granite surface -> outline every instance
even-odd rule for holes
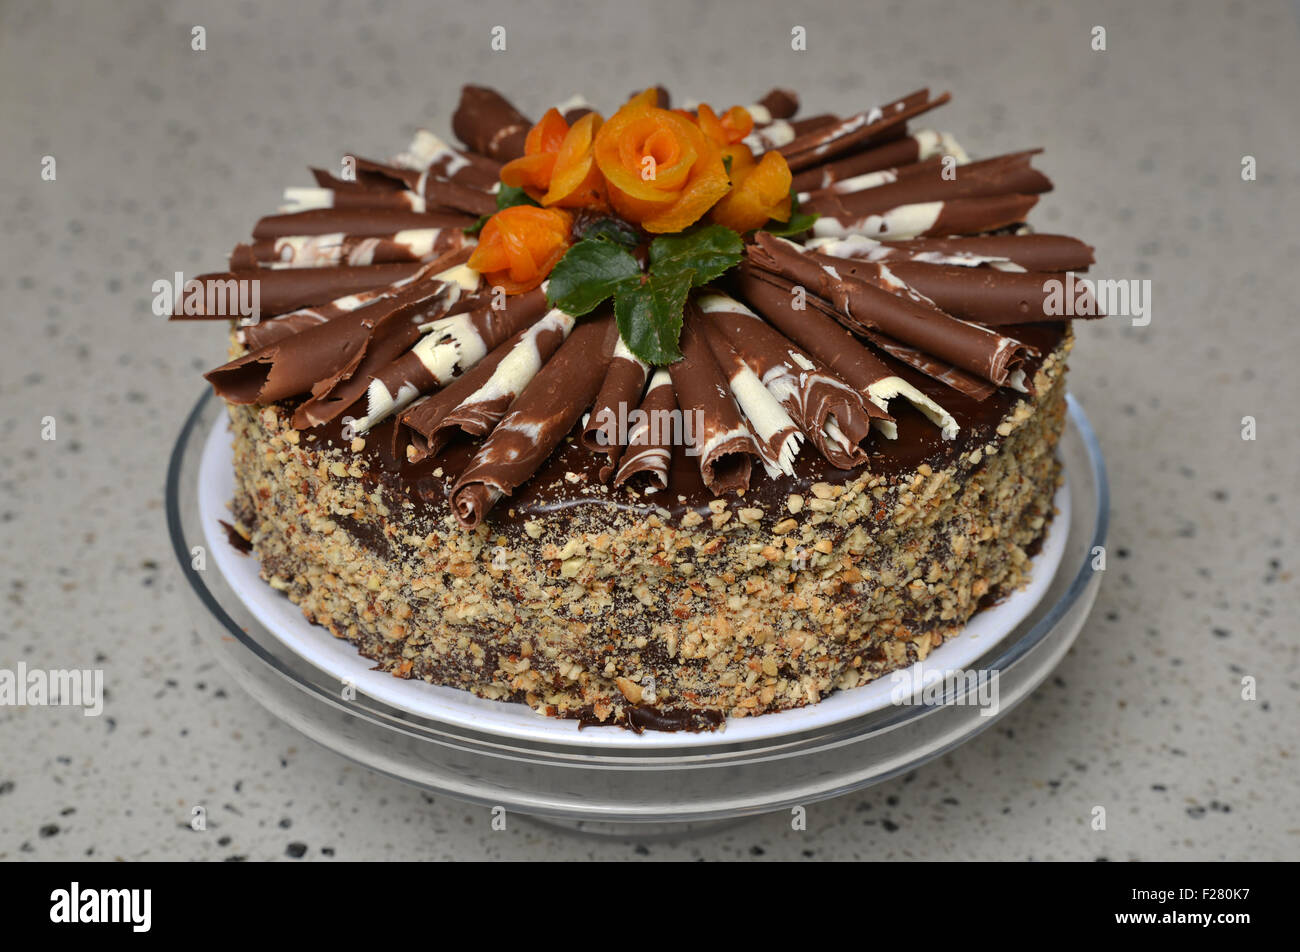
[[[0,858],[392,859],[397,858],[1129,859],[1300,858],[1297,465],[1300,460],[1300,324],[1285,305],[1300,253],[1300,137],[1294,98],[1300,82],[1296,10],[1283,3],[1001,4],[834,3],[793,14],[785,2],[528,3],[514,8],[487,0],[440,10],[392,3],[87,4],[31,1],[0,5],[0,321],[0,667],[102,667],[108,692],[102,717],[56,707],[0,707]],[[1067,659],[1031,699],[974,741],[906,776],[809,809],[807,831],[792,831],[787,813],[673,842],[580,838],[523,821],[493,833],[487,810],[431,796],[348,763],[275,720],[229,679],[194,633],[162,516],[164,464],[179,427],[225,344],[216,326],[167,327],[150,309],[155,279],[216,269],[286,184],[307,184],[306,165],[332,163],[343,148],[374,155],[398,150],[418,122],[444,130],[462,80],[496,84],[532,114],[580,89],[603,102],[662,79],[677,93],[745,103],[775,84],[800,89],[808,109],[848,112],[926,84],[956,93],[937,121],[978,157],[1035,145],[1057,186],[1033,215],[1040,228],[1077,234],[1098,246],[1098,274],[1153,282],[1150,326],[1119,319],[1081,328],[1071,386],[1100,432],[1114,491],[1109,567],[1094,613]],[[207,806],[208,830],[190,829],[190,807]],[[792,26],[807,27],[808,51],[790,50]],[[494,25],[507,27],[507,51],[489,51]],[[1090,828],[1092,806],[1107,806],[1107,831]],[[1107,50],[1089,48],[1096,24],[1107,27]],[[206,51],[191,50],[193,25],[206,27]],[[1257,159],[1258,180],[1242,181],[1244,155]],[[1257,700],[1242,700],[1242,677],[1257,678]],[[41,178],[43,156],[57,159],[55,181]],[[1257,440],[1242,440],[1244,416],[1256,418]],[[43,418],[54,417],[57,439],[42,439]]]

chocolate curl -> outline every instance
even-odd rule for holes
[[[938,158],[896,171],[891,181],[876,181],[881,173],[869,173],[810,194],[800,206],[824,215],[832,215],[841,220],[854,220],[904,205],[913,205],[934,201],[947,201],[1014,194],[1040,194],[1053,188],[1050,179],[1030,166],[1031,159],[1040,149],[974,162],[961,167],[954,178],[945,180],[943,164]]]
[[[951,135],[930,129],[923,129],[892,141],[824,164],[812,166],[793,176],[793,187],[799,194],[829,187],[836,183],[874,172],[905,167],[937,156],[952,155],[960,166],[969,163],[969,156]]]
[[[466,398],[477,391],[491,376],[496,368],[528,330],[524,328],[490,351],[487,355],[442,389],[416,400],[400,413],[397,425],[393,429],[393,455],[400,460],[402,445],[410,443],[405,457],[412,462],[419,462],[440,450],[445,442],[432,443],[431,438],[438,430],[442,420]]]
[[[461,185],[490,190],[499,183],[500,163],[485,156],[456,150],[430,131],[421,129],[417,131],[408,150],[394,157],[392,167],[419,173],[427,172],[433,177]]]
[[[841,200],[841,196],[896,183],[902,178],[916,175],[932,169],[939,170],[941,165],[941,157],[935,156],[921,162],[868,172],[835,182],[820,190],[799,192],[797,196],[800,204],[820,213],[825,213],[846,215]]]
[[[917,348],[909,346],[887,336],[874,331],[866,331],[863,336],[888,354],[942,383],[978,401],[982,401],[996,392],[996,387],[980,377],[970,374]]]
[[[932,100],[926,88],[899,100],[861,112],[836,123],[802,135],[780,148],[792,171],[799,171],[810,166],[822,163],[849,152],[901,136],[908,120],[946,103],[951,97],[947,92]]]
[[[1087,286],[1080,286],[1081,294],[1073,293],[1073,282],[1042,272],[1012,271],[902,261],[890,263],[889,269],[899,279],[949,313],[962,319],[993,326],[1044,321],[1070,321],[1072,317],[1099,318],[1104,316]],[[1059,295],[1064,292],[1076,303],[1071,314],[1052,313],[1047,304],[1053,293]],[[1049,282],[1056,284],[1057,291],[1051,291]]]
[[[1005,259],[974,255],[946,255],[935,252],[909,253],[858,235],[845,239],[815,240],[804,248],[841,262],[836,268],[864,278],[898,295],[918,293],[953,316],[989,325],[1016,324],[1046,320],[1071,320],[1071,314],[1050,313],[1047,305],[1052,296],[1066,291],[1081,316],[1101,317],[1094,297],[1086,285],[1081,285],[1082,295],[1075,295],[1072,279],[1060,280],[1047,273],[1027,272]],[[853,261],[862,262],[861,272],[855,270]]]
[[[800,103],[798,95],[793,91],[775,87],[748,109],[756,124],[766,125],[776,120],[788,120],[797,113]]]
[[[718,497],[730,491],[740,492],[748,488],[753,457],[761,457],[753,436],[743,420],[727,385],[727,381],[699,327],[703,319],[693,301],[688,300],[680,343],[683,358],[670,365],[669,370],[685,424],[690,423],[690,445],[698,456],[701,476],[706,487]]]
[[[453,132],[469,149],[503,163],[522,156],[526,137],[533,124],[500,94],[490,88],[466,84],[462,89],[461,99],[452,119]]]
[[[254,260],[268,267],[314,268],[319,267],[356,266],[400,262],[426,262],[476,243],[475,239],[467,237],[461,228],[414,229],[383,236],[364,236],[343,234],[303,235],[256,241],[249,247]]]
[[[425,173],[417,184],[417,192],[423,196],[428,207],[433,208],[464,212],[477,217],[494,214],[497,209],[496,192],[440,180]]]
[[[756,156],[767,151],[777,149],[794,141],[801,136],[838,124],[841,120],[836,116],[827,113],[799,120],[776,119],[765,125],[756,124],[754,129],[743,141]]]
[[[425,213],[428,209],[424,197],[408,189],[397,189],[389,191],[380,191],[368,189],[340,190],[324,187],[289,187],[284,189],[282,204],[277,209],[280,214],[292,214],[321,209],[350,209],[367,208]]]
[[[1022,222],[1038,200],[1038,195],[1007,194],[994,196],[929,202],[900,206],[859,218],[840,219],[833,216],[820,217],[813,226],[813,234],[818,237],[842,237],[859,234],[891,239],[970,234],[993,230]]]
[[[457,520],[467,529],[477,528],[495,502],[530,478],[569,432],[595,397],[612,356],[617,331],[612,315],[580,323],[521,393],[503,420],[497,424],[452,488],[451,501]]]
[[[347,180],[335,176],[329,172],[315,167],[308,167],[318,187],[334,191],[352,193],[378,193],[401,190],[406,187],[402,180],[374,171],[357,171],[355,179]]]
[[[834,239],[814,239],[807,246],[840,257],[866,257],[872,260],[891,260],[896,256],[916,261],[941,264],[987,264],[1007,270],[1022,269],[1028,271],[1058,272],[1087,270],[1094,262],[1093,248],[1073,237],[1048,234],[1027,234],[1023,235],[990,235],[944,238],[920,238],[879,242],[860,236],[852,236],[838,241]]]
[[[462,265],[447,276],[418,282],[393,297],[377,300],[352,312],[242,356],[205,375],[218,395],[235,404],[266,404],[310,391],[315,399],[329,393],[342,380],[353,374],[365,357],[379,345],[384,353],[396,347],[399,354],[418,336],[418,323],[442,313],[459,298],[463,288],[454,272],[467,269]],[[299,414],[314,401],[299,407]],[[295,413],[295,426],[299,426],[299,416]],[[322,422],[325,416],[311,422]]]
[[[314,305],[323,304],[344,295],[368,290],[411,276],[421,267],[417,262],[359,267],[343,267],[327,269],[257,269],[253,271],[214,273],[197,276],[193,281],[203,288],[202,303],[213,297],[212,289],[236,287],[232,282],[255,279],[259,285],[261,318],[266,318]],[[173,313],[172,320],[203,319],[229,320],[230,313],[208,313],[205,305],[198,313]],[[183,300],[188,308],[188,294]]]
[[[594,110],[594,106],[581,94],[576,94],[561,102],[556,103],[554,107],[562,116],[568,125],[572,126],[576,121]]]
[[[411,350],[374,373],[367,387],[368,404],[366,416],[354,423],[354,430],[360,434],[411,402],[419,395],[443,386],[480,361],[492,350],[519,330],[533,324],[546,310],[544,285],[524,294],[507,297],[503,308],[497,309],[489,305],[461,314],[444,318],[418,328],[425,334]]]
[[[464,229],[473,225],[474,219],[464,215],[445,213],[420,213],[396,210],[361,208],[327,208],[291,214],[268,216],[259,220],[253,231],[253,238],[260,240],[302,235],[327,235],[333,233],[372,237],[380,237],[411,229]]]
[[[317,384],[312,389],[312,397],[296,409],[293,420],[294,426],[299,429],[321,424],[334,418],[350,406],[366,392],[374,378],[395,361],[427,332],[431,324],[463,319],[467,316],[446,317],[462,299],[476,290],[480,281],[478,273],[464,264],[437,275],[432,282],[441,286],[442,293],[439,305],[410,313],[388,333],[373,336],[365,348],[345,373]],[[368,417],[370,425],[378,421],[372,416]]]
[[[647,391],[639,406],[636,417],[629,430],[627,446],[614,478],[614,487],[620,487],[634,479],[647,484],[644,489],[647,495],[667,487],[674,440],[674,421],[682,419],[676,412],[678,407],[670,373],[665,368],[658,368],[651,377]]]
[[[885,266],[869,262],[833,258],[808,252],[793,243],[760,232],[748,254],[757,267],[779,274],[808,288],[810,303],[825,310],[854,332],[877,331],[1000,386],[1025,389],[1023,363],[1033,352],[1032,348],[982,327],[952,317],[898,281]]]
[[[889,415],[846,383],[833,375],[787,338],[738,301],[724,294],[707,294],[698,302],[710,325],[717,330],[828,461],[840,469],[851,469],[867,462],[867,454],[860,444],[870,433],[872,419],[890,420]]]
[[[878,408],[887,412],[890,400],[897,396],[906,399],[940,428],[944,439],[954,439],[960,429],[953,416],[935,401],[902,378],[831,318],[811,306],[797,311],[794,306],[795,284],[770,273],[761,271],[744,261],[741,266],[737,283],[739,290],[755,309],[782,332]],[[897,428],[892,418],[873,419],[872,423],[889,439],[897,439]]]
[[[271,343],[353,311],[378,299],[392,297],[417,282],[436,275],[467,261],[473,249],[464,248],[426,264],[409,276],[385,285],[338,297],[331,301],[314,307],[298,309],[236,330],[237,338],[250,351],[259,349]]]
[[[780,475],[793,476],[795,458],[805,436],[778,399],[765,387],[763,382],[736,350],[714,322],[704,319],[702,314],[698,325],[727,381],[733,397],[741,409],[769,478],[776,478]]]
[[[473,436],[481,436],[492,430],[546,362],[562,344],[575,325],[575,318],[556,308],[519,335],[515,343],[486,379],[445,415],[427,438],[427,453],[436,453],[452,439],[458,430]]]
[[[630,351],[620,336],[616,344],[609,368],[580,438],[581,443],[593,453],[604,453],[607,459],[598,472],[598,478],[603,482],[608,482],[618,463],[622,448],[619,436],[619,420],[630,415],[628,408],[641,399],[650,367]]]

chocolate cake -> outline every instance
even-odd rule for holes
[[[425,131],[389,163],[347,156],[339,175],[315,169],[316,188],[289,188],[280,213],[261,219],[223,271],[187,285],[176,317],[231,319],[231,361],[206,375],[230,409],[236,478],[233,521],[270,584],[384,670],[584,722],[642,729],[713,729],[726,719],[805,706],[922,659],[990,602],[1022,585],[1053,513],[1072,326],[1044,305],[1052,280],[1092,264],[1092,248],[1071,237],[1032,233],[1024,217],[1051,184],[1026,151],[973,162],[950,135],[908,124],[949,99],[924,90],[850,116],[798,117],[798,96],[783,90],[720,114],[702,103],[672,110],[661,87],[635,95],[607,119],[581,100],[558,105],[535,124],[491,89],[467,86],[452,121],[460,149]],[[234,282],[257,282],[258,314],[218,313]]]

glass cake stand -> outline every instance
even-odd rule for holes
[[[858,711],[838,699],[873,689],[871,685],[835,695],[837,715],[783,713],[731,722],[736,727],[710,734],[634,734],[614,728],[577,729],[575,724],[529,714],[528,729],[515,729],[508,718],[474,715],[473,704],[486,714],[525,709],[415,682],[401,682],[401,690],[444,692],[431,703],[414,706],[386,693],[382,699],[366,693],[360,678],[356,692],[341,692],[338,671],[316,654],[295,649],[258,602],[270,588],[262,583],[255,594],[221,566],[232,564],[203,525],[201,482],[205,449],[224,414],[224,404],[209,392],[198,400],[180,432],[167,472],[166,507],[172,544],[190,592],[195,626],[233,678],[264,707],[314,741],[362,765],[436,793],[590,832],[647,835],[684,832],[702,825],[815,803],[891,778],[945,753],[990,726],[1031,692],[1062,659],[1087,618],[1104,573],[1093,569],[1095,548],[1105,544],[1109,502],[1103,458],[1089,422],[1073,396],[1058,452],[1068,476],[1048,538],[1060,556],[1049,579],[1035,578],[1036,600],[1016,614],[1013,625],[967,648],[960,668],[998,678],[996,711],[977,703],[974,685],[951,683],[924,703],[876,703]],[[313,629],[325,642],[346,648],[323,629]]]

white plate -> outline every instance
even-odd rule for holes
[[[554,741],[606,749],[700,746],[749,740],[765,740],[825,726],[893,705],[897,680],[887,676],[862,687],[837,692],[815,705],[761,716],[728,719],[723,731],[697,733],[648,731],[639,735],[617,727],[579,727],[576,721],[540,716],[525,704],[485,700],[462,690],[398,678],[373,668],[350,643],[333,637],[325,628],[308,623],[297,606],[261,579],[255,555],[242,555],[230,544],[220,520],[231,521],[228,505],[234,494],[233,455],[227,415],[221,413],[207,436],[199,469],[199,512],[209,549],[218,568],[237,595],[263,625],[294,652],[336,679],[353,683],[357,691],[412,714],[521,740]],[[1044,594],[1061,561],[1070,519],[1068,486],[1063,484],[1054,499],[1058,512],[1034,561],[1030,584],[994,606],[978,613],[961,633],[930,653],[924,664],[925,672],[963,670],[1022,622]]]

